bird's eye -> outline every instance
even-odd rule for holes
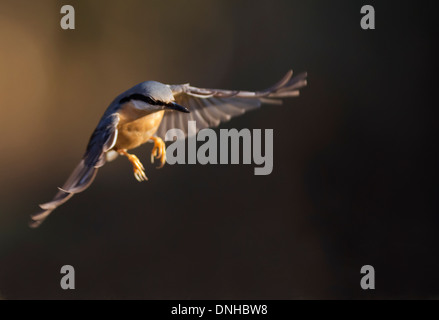
[[[159,105],[162,103],[159,101],[155,100],[149,96],[144,95],[135,93],[123,98],[119,101],[120,104],[125,103],[131,100],[137,100],[145,102],[151,105]]]
[[[152,105],[156,105],[157,103],[155,100],[150,97],[147,96],[146,98],[146,102]]]

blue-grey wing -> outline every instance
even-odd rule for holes
[[[307,85],[306,79],[307,74],[303,73],[293,77],[293,73],[291,69],[279,82],[267,89],[259,91],[253,91],[212,89],[200,88],[192,86],[188,84],[174,85],[169,85],[173,93],[177,103],[187,107],[191,113],[186,113],[170,110],[166,111],[165,115],[157,132],[157,136],[164,139],[166,132],[170,129],[181,129],[187,137],[188,131],[188,121],[196,121],[196,129],[199,130],[210,127],[216,127],[222,122],[228,121],[233,117],[257,108],[264,104],[281,104],[283,98],[295,97],[299,95],[299,89]]]
[[[39,226],[51,212],[71,198],[76,193],[84,191],[93,181],[97,173],[98,168],[104,165],[106,160],[105,153],[113,147],[117,139],[117,126],[119,122],[119,116],[116,112],[102,118],[90,139],[86,151],[82,159],[53,199],[49,202],[40,205],[42,211],[32,215],[31,216],[30,226],[34,228]]]
[[[93,166],[97,168],[102,166],[105,162],[105,152],[111,149],[115,145],[117,138],[117,126],[119,122],[119,113],[114,113],[102,119],[90,138],[85,154],[83,158],[85,161],[85,165],[89,166]]]

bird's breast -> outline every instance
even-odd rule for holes
[[[154,134],[157,130],[162,120],[165,111],[158,111],[143,116],[141,110],[131,108],[129,104],[126,106],[122,107],[119,112],[120,120],[118,126],[118,137],[114,148],[115,150],[124,149],[133,149],[148,141]]]

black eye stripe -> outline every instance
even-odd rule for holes
[[[155,100],[148,96],[135,93],[137,94],[132,94],[126,97],[122,98],[119,102],[121,104],[125,103],[132,100],[139,100],[152,105],[162,105],[164,104],[160,101]]]

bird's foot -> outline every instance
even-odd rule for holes
[[[138,157],[132,154],[127,153],[126,150],[117,150],[120,155],[126,156],[133,166],[134,176],[139,182],[146,181],[148,180],[147,176],[146,176],[144,171],[144,167],[138,158]]]
[[[157,137],[151,137],[151,141],[152,139],[154,143],[154,146],[151,153],[151,162],[154,163],[155,158],[160,159],[160,166],[157,168],[162,168],[166,162],[166,146],[164,142],[161,138]]]

